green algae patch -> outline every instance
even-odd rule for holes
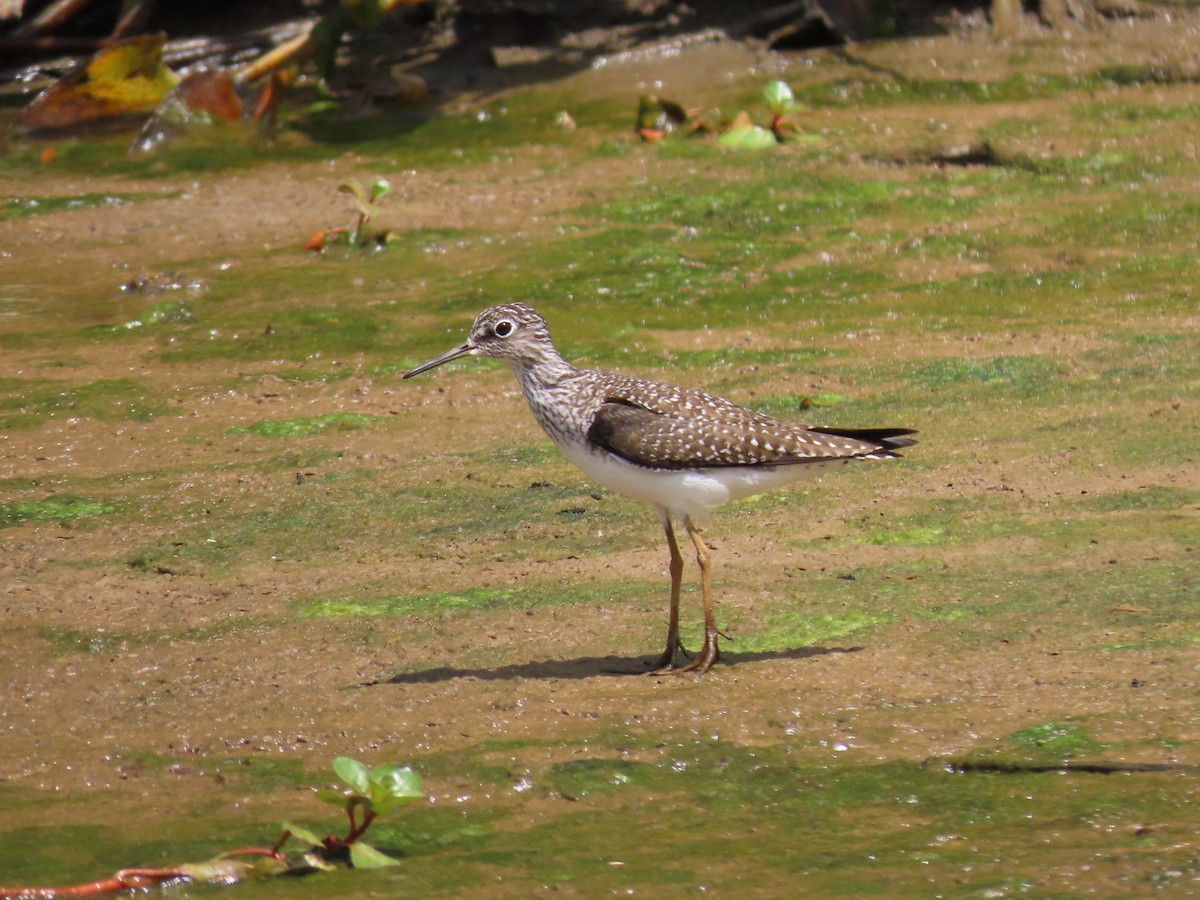
[[[3,848],[0,852],[0,868],[4,873],[5,884],[21,885],[66,883],[72,880],[88,881],[111,874],[114,866],[105,871],[106,860],[125,860],[136,849],[132,842],[135,838],[127,829],[101,825],[67,823],[51,826],[30,825],[6,831]],[[44,800],[22,798],[17,791],[7,790],[0,793],[6,808],[16,813],[26,808],[31,815]],[[135,846],[140,859],[166,858],[165,847],[161,842],[151,847],[140,841]],[[160,822],[155,827],[161,829]]]
[[[79,629],[56,627],[47,627],[38,630],[38,637],[47,642],[54,654],[87,653],[107,654],[124,651],[131,647],[145,646],[160,640],[161,636],[157,634],[134,635],[100,630],[86,632]]]
[[[810,395],[795,396],[791,395],[774,395],[762,398],[749,404],[749,408],[764,414],[774,416],[788,416],[793,417],[810,415],[813,408],[829,407],[850,402],[850,398],[843,394],[832,392],[817,392]]]
[[[65,381],[8,378],[0,380],[0,429],[26,429],[40,427],[47,419],[85,417],[108,421],[119,420],[147,422],[167,412],[167,407],[157,397],[153,390],[138,380],[125,378],[100,379],[83,385],[74,385]]]
[[[197,317],[191,305],[183,300],[169,299],[156,302],[145,307],[132,319],[116,325],[99,326],[91,331],[116,333],[144,328],[169,325],[189,325],[197,322]]]
[[[566,586],[554,583],[527,583],[518,588],[470,588],[462,590],[431,593],[391,594],[358,598],[346,597],[322,598],[300,601],[296,605],[300,618],[359,618],[400,617],[418,614],[520,609],[530,609],[538,607],[583,604],[599,604],[652,595],[657,586],[639,582],[615,582],[596,584]]]
[[[1141,489],[1132,491],[1120,491],[1090,495],[1079,500],[1079,506],[1089,511],[1100,512],[1131,512],[1147,510],[1180,510],[1190,506],[1200,505],[1200,491],[1190,490],[1162,485],[1151,485]]]
[[[1188,831],[1195,788],[1178,772],[1145,772],[1123,778],[1022,769],[969,773],[931,763],[869,761],[847,743],[828,748],[822,762],[801,751],[800,741],[744,746],[715,734],[700,737],[684,729],[657,734],[648,729],[572,745],[552,744],[569,759],[542,763],[537,745],[507,751],[507,771],[495,773],[494,755],[479,747],[414,762],[415,768],[456,775],[455,784],[486,784],[517,797],[530,790],[542,797],[537,818],[519,813],[509,825],[465,834],[457,829],[478,814],[468,803],[456,823],[450,816],[419,824],[420,837],[405,847],[431,865],[413,866],[405,883],[416,890],[487,890],[500,872],[510,890],[549,884],[584,885],[597,893],[698,891],[737,894],[840,896],[926,896],[931,885],[955,884],[964,896],[988,895],[1004,884],[1050,896],[1080,888],[1079,874],[1062,872],[1063,863],[1103,852],[1121,859],[1125,876],[1148,886],[1173,864],[1191,872],[1187,843],[1166,849]],[[1156,822],[1154,840],[1146,843],[1145,821]],[[670,835],[671,857],[662,857],[664,835]],[[1106,884],[1107,870],[1085,883]]]
[[[1104,556],[1083,567],[1071,559],[1080,551],[1060,546],[1034,547],[1030,553],[1019,543],[1012,553],[995,552],[969,564],[959,557],[943,563],[940,548],[911,550],[916,560],[863,567],[836,577],[806,572],[797,578],[799,592],[790,598],[761,598],[749,612],[718,611],[738,639],[727,648],[734,653],[743,647],[768,650],[800,647],[845,635],[878,629],[880,636],[858,640],[890,641],[889,625],[900,619],[929,622],[933,630],[917,640],[942,648],[987,647],[999,637],[1013,644],[1052,635],[1072,646],[1080,641],[1079,621],[1104,625],[1104,650],[1162,646],[1188,648],[1200,625],[1200,614],[1191,601],[1197,581],[1185,562],[1154,559],[1110,563]]]
[[[644,790],[648,782],[655,780],[654,766],[632,760],[618,759],[592,758],[561,763],[555,766],[548,775],[552,788],[568,799],[576,800],[592,794],[610,794],[619,789],[633,785]]]
[[[206,313],[206,321],[215,324],[219,317],[222,327],[203,332],[195,328],[159,354],[165,363],[187,363],[218,359],[275,359],[311,361],[327,356],[351,355],[383,350],[386,322],[375,313],[348,308],[336,308],[279,306],[281,285],[272,285],[269,297],[263,296],[267,282],[260,280],[248,295],[239,298],[237,309],[213,309]],[[225,293],[234,290],[235,284],[211,289],[213,304],[223,303]]]
[[[230,429],[228,434],[249,433],[262,437],[279,438],[298,438],[314,436],[331,430],[340,431],[352,431],[370,424],[385,421],[386,417],[365,414],[349,413],[336,413],[318,416],[297,418],[285,420],[263,420],[248,426]]]
[[[507,472],[508,485],[483,486],[465,479],[431,487],[417,487],[406,481],[403,469],[370,470],[374,475],[350,475],[334,453],[290,454],[263,459],[254,466],[262,474],[261,488],[223,508],[221,515],[186,518],[165,529],[167,533],[128,556],[125,563],[137,571],[185,574],[216,573],[247,562],[303,561],[314,563],[346,553],[387,559],[424,557],[466,538],[493,548],[497,559],[558,557],[635,544],[652,521],[642,506],[624,501],[606,503],[603,531],[592,525],[592,512],[598,503],[583,486],[559,487],[530,475],[528,466],[497,457]],[[312,472],[299,480],[294,476],[297,471]]]
[[[840,615],[825,613],[804,615],[775,610],[763,616],[762,630],[752,634],[738,633],[736,641],[727,648],[732,652],[753,652],[789,650],[814,646],[828,641],[846,637],[861,631],[890,623],[895,617],[889,614],[876,614],[851,611]]]
[[[1059,758],[1070,758],[1097,751],[1101,747],[1079,726],[1071,723],[1047,722],[1028,726],[1008,736],[1007,741],[1012,745],[1042,754]]]
[[[191,747],[168,755],[156,749],[124,748],[104,758],[114,779],[142,784],[146,806],[128,800],[115,812],[112,797],[94,807],[87,796],[58,797],[65,820],[43,825],[46,801],[43,793],[23,788],[0,788],[0,801],[8,811],[23,815],[6,833],[0,859],[5,885],[65,884],[89,882],[133,865],[147,867],[173,867],[190,860],[204,860],[239,847],[258,846],[278,838],[278,822],[271,816],[280,796],[295,795],[315,780],[300,757],[282,758],[257,754],[249,740],[242,755],[213,756]],[[171,796],[173,804],[187,804],[188,816],[163,815],[158,803],[163,796]],[[223,790],[237,790],[243,799],[230,804]]]
[[[205,754],[191,759],[150,749],[132,749],[114,757],[113,762],[123,769],[146,775],[155,774],[171,774],[182,765],[201,767],[206,775],[235,783],[240,790],[255,794],[263,794],[279,790],[295,790],[311,786],[313,779],[312,773],[307,771],[304,759],[263,756],[250,753],[229,755]]]
[[[768,160],[740,167],[739,183],[724,185],[710,181],[690,183],[655,183],[633,198],[610,201],[597,207],[594,212],[611,222],[661,227],[665,224],[713,229],[728,241],[767,237],[793,236],[798,233],[797,221],[820,221],[823,227],[848,224],[882,211],[904,190],[900,184],[879,180],[863,180],[813,175],[791,160]]]
[[[1168,650],[1190,649],[1200,646],[1200,632],[1182,634],[1178,636],[1153,636],[1140,639],[1099,644],[1095,649],[1105,652],[1115,651]],[[1193,623],[1185,627],[1195,627]]]
[[[212,625],[179,629],[136,631],[100,627],[89,630],[56,626],[37,629],[37,635],[54,655],[89,654],[110,654],[181,641],[201,643],[239,632],[272,624],[262,619],[245,616],[233,616]]]
[[[125,563],[131,571],[162,575],[188,575],[211,574],[224,568],[236,559],[240,549],[214,537],[196,538],[175,537],[160,541],[139,550],[126,558]]]
[[[132,203],[176,198],[182,195],[180,191],[159,192],[91,193],[70,196],[11,198],[0,207],[0,222],[6,222],[59,212],[78,211],[108,206],[124,206]]]
[[[915,503],[909,513],[852,517],[845,520],[846,536],[831,539],[834,545],[868,544],[892,547],[964,546],[998,540],[1026,540],[1024,552],[1037,557],[1057,555],[1070,548],[1078,549],[1101,542],[1137,542],[1152,532],[1171,545],[1188,546],[1188,509],[1200,500],[1195,490],[1150,485],[1135,491],[1089,492],[1058,498],[1051,504],[1031,502],[1017,491],[1005,488],[943,496],[934,501]],[[808,541],[798,545],[817,549],[829,541]]]
[[[987,103],[1004,103],[1056,98],[1068,92],[1094,90],[1109,86],[1115,83],[1096,75],[1069,76],[1021,72],[1001,79],[984,81],[953,79],[856,79],[852,81],[836,81],[802,87],[795,91],[797,99],[809,105],[831,107],[843,106],[874,108],[927,104],[946,106]]]
[[[800,739],[747,746],[712,735],[646,729],[585,741],[484,742],[410,760],[427,782],[433,801],[371,831],[377,845],[406,858],[400,874],[357,873],[337,889],[354,896],[395,889],[401,878],[405,891],[426,896],[486,896],[501,879],[509,892],[527,894],[555,884],[601,893],[759,892],[776,895],[927,897],[931,885],[954,884],[964,896],[990,895],[1010,888],[1052,897],[1108,884],[1116,875],[1139,891],[1200,876],[1189,840],[1196,790],[1178,771],[1136,772],[1123,777],[1016,766],[975,771],[941,764],[900,761],[874,762],[850,745],[830,746],[820,758],[804,751]],[[111,859],[165,860],[207,856],[229,847],[214,846],[215,835],[257,845],[271,825],[247,823],[255,804],[229,828],[225,810],[204,817],[212,831],[155,820],[153,838],[139,824],[95,834],[86,826],[17,828],[3,850],[6,872],[29,884],[66,872],[82,881]],[[262,798],[312,782],[295,760],[261,759],[249,753],[243,756],[186,759],[182,764]],[[151,752],[117,759],[124,771],[170,772],[181,761]],[[287,887],[286,896],[309,896],[312,879]],[[664,835],[670,835],[671,855],[663,859]]]
[[[101,176],[126,177],[140,181],[170,180],[201,175],[217,176],[234,172],[252,171],[259,167],[289,163],[320,162],[328,159],[328,148],[312,144],[293,131],[281,131],[268,151],[253,137],[233,133],[227,128],[215,128],[213,135],[197,135],[161,144],[150,154],[130,152],[128,134],[90,136],[86,139],[68,138],[55,143],[53,171],[76,176]],[[0,159],[0,173],[15,176],[45,175],[47,167],[41,160],[40,145],[17,149]],[[119,197],[157,199],[158,192],[121,191],[114,194]],[[163,196],[180,196],[185,190],[163,190]]]
[[[137,327],[139,325],[190,324],[197,321],[194,311],[184,300],[165,300],[150,305],[141,310],[136,319],[126,323],[126,327]]]
[[[369,538],[383,545],[389,532],[394,532],[394,521],[381,514],[366,515],[370,503],[355,489],[332,500],[325,498],[314,499],[307,483],[299,485],[293,475],[286,486],[270,491],[271,508],[249,508],[210,518],[201,525],[175,525],[177,530],[138,549],[124,560],[129,569],[150,573],[214,575],[251,560],[260,565],[283,560],[316,560],[344,551],[347,542]],[[277,467],[292,473],[301,458],[292,458]]]
[[[499,559],[540,559],[605,552],[615,547],[634,547],[654,520],[645,507],[581,480],[552,447],[533,451],[539,458],[544,452],[551,467],[531,471],[521,452],[512,458],[500,451],[494,460],[503,483],[483,486],[471,480],[441,485],[435,489],[409,492],[418,513],[410,521],[411,535],[416,541],[457,542],[465,537],[493,546]]]
[[[998,357],[985,360],[963,359],[945,359],[923,365],[912,371],[910,377],[914,383],[924,389],[944,391],[959,385],[999,385],[1025,392],[1041,391],[1054,379],[1061,368],[1061,363],[1055,359],[1042,356]]]
[[[515,445],[473,453],[468,458],[475,462],[487,466],[515,466],[532,469],[561,462],[561,452],[548,441],[535,444]],[[545,484],[540,484],[539,487],[550,487]]]
[[[877,532],[871,535],[869,542],[880,545],[911,546],[920,546],[927,547],[943,545],[950,541],[950,536],[945,528],[933,525],[925,525],[914,528],[900,530],[892,529]]]
[[[23,501],[0,504],[0,528],[12,526],[25,522],[67,522],[82,518],[98,517],[113,514],[119,511],[117,505],[108,501],[73,495],[64,494],[52,496],[40,501]]]
[[[457,592],[411,595],[393,595],[356,599],[331,599],[312,602],[302,606],[299,613],[302,618],[365,618],[402,616],[425,612],[510,608],[518,592],[511,589],[485,589],[479,588]]]

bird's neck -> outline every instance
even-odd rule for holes
[[[535,355],[509,360],[509,364],[526,394],[537,393],[541,391],[551,391],[557,387],[565,380],[576,374],[578,370],[563,358],[553,347],[543,348]]]
[[[579,372],[574,366],[564,360],[551,348],[549,352],[540,353],[536,358],[527,358],[511,362],[511,366],[518,379],[523,394],[536,421],[555,443],[564,448],[573,441],[574,433],[566,421],[574,411],[573,401],[576,395]]]

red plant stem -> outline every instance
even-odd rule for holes
[[[352,828],[350,832],[344,840],[344,844],[352,844],[363,834],[375,818],[375,814],[370,809],[366,809],[362,822],[356,828]]]
[[[350,829],[345,839],[341,840],[339,844],[348,845],[354,843],[366,830],[375,818],[375,814],[368,801],[360,797],[353,797],[346,806]],[[355,812],[358,807],[363,807],[363,818],[361,823],[357,822]]]
[[[133,890],[139,890],[155,886],[167,881],[186,877],[181,871],[174,869],[124,869],[105,879],[83,884],[55,887],[0,887],[0,900],[55,900],[59,898],[96,896]]]
[[[249,847],[251,848],[241,848],[225,852],[221,854],[220,858],[224,859],[236,856],[262,856],[271,857],[281,861],[286,861],[286,857],[275,848]]]
[[[181,869],[148,869],[132,868],[121,870],[108,878],[84,884],[56,887],[0,887],[0,900],[56,900],[60,898],[96,896],[133,890],[142,890],[176,879],[189,878]],[[276,849],[257,847],[237,849],[221,854],[221,858],[240,856],[264,856],[286,861],[286,857]]]

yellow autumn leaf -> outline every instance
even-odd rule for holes
[[[73,127],[82,123],[123,116],[148,114],[154,110],[179,80],[161,61],[165,34],[133,36],[100,50],[84,69],[69,73],[37,97],[25,110],[22,120],[27,127],[37,129]]]

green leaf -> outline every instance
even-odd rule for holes
[[[400,865],[399,861],[362,842],[356,842],[350,845],[350,856],[353,867],[365,869],[387,867]]]
[[[366,766],[356,760],[345,757],[339,757],[334,760],[333,768],[336,775],[357,793],[368,798],[370,794],[370,774]]]
[[[366,191],[356,179],[350,179],[337,185],[337,190],[341,192],[351,194],[360,199],[364,199],[367,195]]]
[[[394,765],[380,765],[370,772],[371,792],[370,796],[373,803],[380,807],[395,805],[400,802],[422,797],[421,779],[411,768]]]
[[[344,810],[351,798],[349,795],[341,791],[337,791],[329,789],[322,789],[315,791],[315,796],[321,801],[337,807]]]
[[[768,83],[763,91],[763,96],[772,112],[776,114],[781,114],[791,109],[794,104],[794,95],[789,85],[781,80]]]
[[[372,182],[369,193],[369,197],[371,201],[376,201],[387,195],[391,191],[392,187],[388,180],[381,178],[377,178]]]
[[[734,126],[719,137],[718,143],[722,146],[740,149],[763,149],[775,146],[778,142],[772,132],[757,125],[743,125]]]
[[[314,832],[294,824],[284,822],[283,827],[290,836],[310,848],[323,846],[324,842]]]

